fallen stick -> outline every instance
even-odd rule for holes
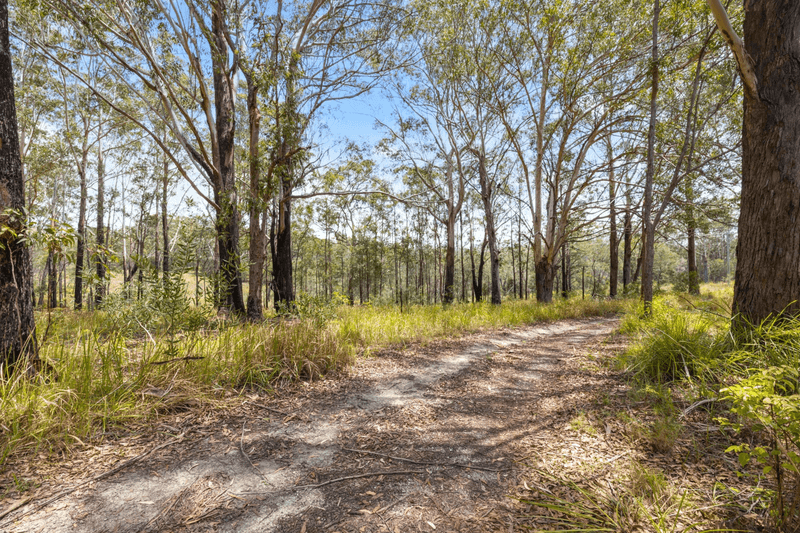
[[[371,451],[345,448],[341,450],[357,453],[369,454],[383,457],[398,461],[427,466],[454,467],[479,470],[497,473],[507,471],[511,469],[494,469],[466,464],[456,463],[443,463],[419,461],[400,457],[396,457],[389,455]]]
[[[163,365],[179,361],[201,360],[205,358],[201,356],[187,356],[185,357],[181,357],[163,361],[156,361],[148,363],[151,365]]]
[[[292,416],[292,413],[287,413],[283,411],[269,407],[262,404],[249,401],[245,401],[244,403],[275,413],[281,415],[285,417]]]
[[[8,509],[0,513],[0,520],[6,516],[16,510],[25,505],[34,498],[28,497],[12,505],[9,509]]]
[[[155,447],[133,458],[126,461],[114,468],[108,471],[93,477],[78,484],[55,495],[15,518],[13,521],[20,519],[42,509],[51,503],[60,499],[74,492],[80,488],[88,484],[108,477],[139,461],[154,452],[184,440],[184,433],[180,436]],[[0,523],[0,527],[10,524],[12,520]],[[5,516],[15,509],[12,509],[2,515]]]
[[[376,477],[386,475],[398,475],[421,474],[425,474],[425,471],[390,471],[388,472],[375,472],[342,477],[326,481],[318,484],[295,486],[293,489],[317,488],[331,484],[344,481],[368,477]]]

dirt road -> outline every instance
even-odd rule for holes
[[[548,417],[557,417],[559,396],[580,384],[559,381],[561,361],[602,340],[617,324],[613,318],[568,321],[476,335],[395,351],[388,350],[359,362],[349,375],[296,387],[292,393],[260,397],[254,395],[223,419],[203,418],[189,410],[152,429],[171,434],[162,440],[162,447],[114,473],[87,484],[43,506],[47,499],[39,497],[2,519],[0,532],[123,532],[208,531],[267,532],[492,531],[484,518],[506,501],[510,490],[518,483],[515,451],[520,441],[528,442],[553,421],[544,419],[536,406],[545,401],[556,407]],[[90,479],[100,474],[87,469],[83,478]],[[125,441],[116,444],[124,452]]]

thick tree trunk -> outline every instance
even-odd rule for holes
[[[257,322],[263,319],[262,287],[265,257],[265,244],[266,234],[261,215],[264,210],[259,160],[259,141],[261,116],[258,106],[258,88],[251,75],[247,75],[247,105],[249,120],[249,160],[250,182],[249,215],[250,221],[249,232],[250,236],[249,265],[249,290],[247,302],[247,316],[250,321]]]
[[[239,267],[239,223],[235,176],[234,158],[235,122],[233,73],[227,67],[229,51],[221,18],[223,8],[222,1],[214,4],[212,19],[212,30],[217,51],[212,54],[213,77],[218,151],[216,161],[219,174],[218,181],[215,185],[215,202],[221,207],[217,213],[216,228],[219,246],[220,269],[223,293],[219,303],[231,310],[234,314],[245,315],[241,273]]]
[[[652,42],[652,76],[647,156],[647,164],[643,208],[644,239],[642,245],[642,281],[641,298],[644,304],[644,311],[647,316],[652,313],[654,249],[655,227],[652,215],[653,200],[655,134],[659,75],[658,60],[658,24],[660,8],[659,0],[655,0],[653,15]]]
[[[485,154],[479,151],[478,156],[479,178],[481,190],[481,198],[483,203],[486,225],[486,232],[489,250],[490,260],[491,292],[491,303],[495,305],[501,304],[500,279],[500,252],[497,246],[493,209],[492,208],[492,188],[486,167]]]
[[[609,294],[610,298],[616,298],[618,289],[619,251],[617,231],[616,208],[616,187],[613,162],[613,151],[609,140],[608,149],[609,163],[610,167],[609,174],[609,192],[610,214],[610,233],[609,238],[610,254],[609,277]]]
[[[15,210],[21,214],[25,208],[24,180],[22,170],[14,94],[14,83],[10,51],[8,17],[8,4],[6,0],[0,0],[0,363],[5,373],[27,354],[36,359],[32,289],[33,276],[29,250],[25,243],[10,232],[20,235],[25,231],[24,220],[9,213],[8,210]]]
[[[745,89],[743,137],[743,172],[736,273],[733,304],[734,322],[741,326],[759,323],[768,317],[784,312],[790,315],[800,315],[800,183],[800,92],[796,89],[800,80],[800,4],[795,0],[762,0],[750,2],[746,11],[744,27],[744,40],[758,80],[758,95]]]
[[[535,264],[537,292],[537,301],[544,303],[548,303],[552,302],[553,296],[553,289],[555,277],[555,266],[547,255],[538,259]]]
[[[446,246],[443,300],[443,304],[447,305],[453,303],[455,296],[455,290],[454,286],[455,280],[455,218],[456,214],[451,210],[447,221],[446,230],[446,237],[447,241]]]

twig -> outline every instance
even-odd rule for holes
[[[245,401],[244,403],[249,403],[249,404],[262,409],[281,415],[285,417],[292,416],[290,413],[286,413],[286,412],[266,406],[265,405],[249,401]]]
[[[456,463],[447,463],[431,462],[417,461],[405,458],[392,456],[372,451],[343,448],[341,450],[357,453],[369,454],[388,458],[394,460],[415,464],[429,466],[452,467],[456,467],[486,471],[495,473],[507,471],[511,469],[494,469],[466,464]]]
[[[411,496],[411,493],[409,493],[375,512],[375,514],[380,515],[382,514],[399,503]]]
[[[28,497],[13,505],[8,509],[0,513],[0,520],[6,516],[21,507],[25,505],[34,498]]]
[[[683,418],[689,413],[693,410],[702,405],[709,403],[718,401],[718,398],[707,398],[694,403],[686,409],[681,412],[678,418]]]
[[[176,358],[164,361],[157,361],[148,363],[151,365],[163,365],[179,361],[201,360],[205,358],[204,356],[184,356],[186,357]]]
[[[398,475],[421,474],[425,474],[425,471],[391,471],[387,472],[375,472],[355,475],[342,477],[330,480],[317,484],[295,486],[293,489],[317,488],[331,484],[344,481],[368,477],[375,477],[387,475]]]
[[[133,458],[126,461],[114,468],[108,471],[93,477],[78,484],[55,495],[17,517],[13,520],[18,520],[33,513],[42,509],[51,503],[60,499],[74,492],[78,489],[90,483],[95,482],[110,476],[139,461],[154,452],[184,440],[184,433],[175,438],[155,447]],[[8,521],[0,523],[0,527],[7,525],[12,521]]]
[[[246,421],[243,421],[243,425],[242,430],[240,441],[240,450],[242,454],[247,460],[253,469],[259,474],[266,484],[271,484],[263,473],[256,466],[252,461],[244,450],[243,445],[243,440],[245,428]]]

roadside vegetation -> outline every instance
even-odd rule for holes
[[[255,325],[218,316],[211,307],[195,306],[185,292],[185,282],[176,274],[152,284],[142,299],[127,299],[122,291],[109,297],[103,309],[89,312],[54,309],[38,317],[43,371],[31,381],[21,374],[0,382],[0,466],[10,459],[43,454],[59,458],[75,445],[96,444],[115,437],[127,424],[147,422],[162,414],[204,405],[221,405],[238,400],[246,391],[268,393],[285,382],[320,379],[334,371],[344,370],[359,357],[381,347],[461,335],[485,328],[513,327],[538,322],[621,313],[633,304],[629,301],[569,299],[545,306],[532,301],[508,301],[502,306],[462,303],[445,306],[349,306],[340,298],[328,302],[301,294],[293,315],[269,318]]]
[[[623,320],[619,333],[629,338],[629,348],[605,361],[606,367],[628,381],[630,391],[615,409],[598,400],[598,411],[621,425],[632,449],[639,449],[651,460],[666,465],[662,470],[633,459],[618,461],[611,482],[590,476],[586,479],[547,470],[537,471],[534,479],[550,488],[525,501],[534,516],[546,516],[553,531],[766,531],[795,532],[800,524],[800,321],[768,319],[745,331],[731,330],[731,284],[707,284],[699,297],[677,292],[664,293],[654,300],[652,317],[645,317],[641,306],[632,308]],[[703,471],[693,471],[696,464],[718,465],[710,478],[703,478]],[[592,416],[582,413],[572,425],[586,427]],[[717,475],[722,471],[734,470],[735,483]]]

